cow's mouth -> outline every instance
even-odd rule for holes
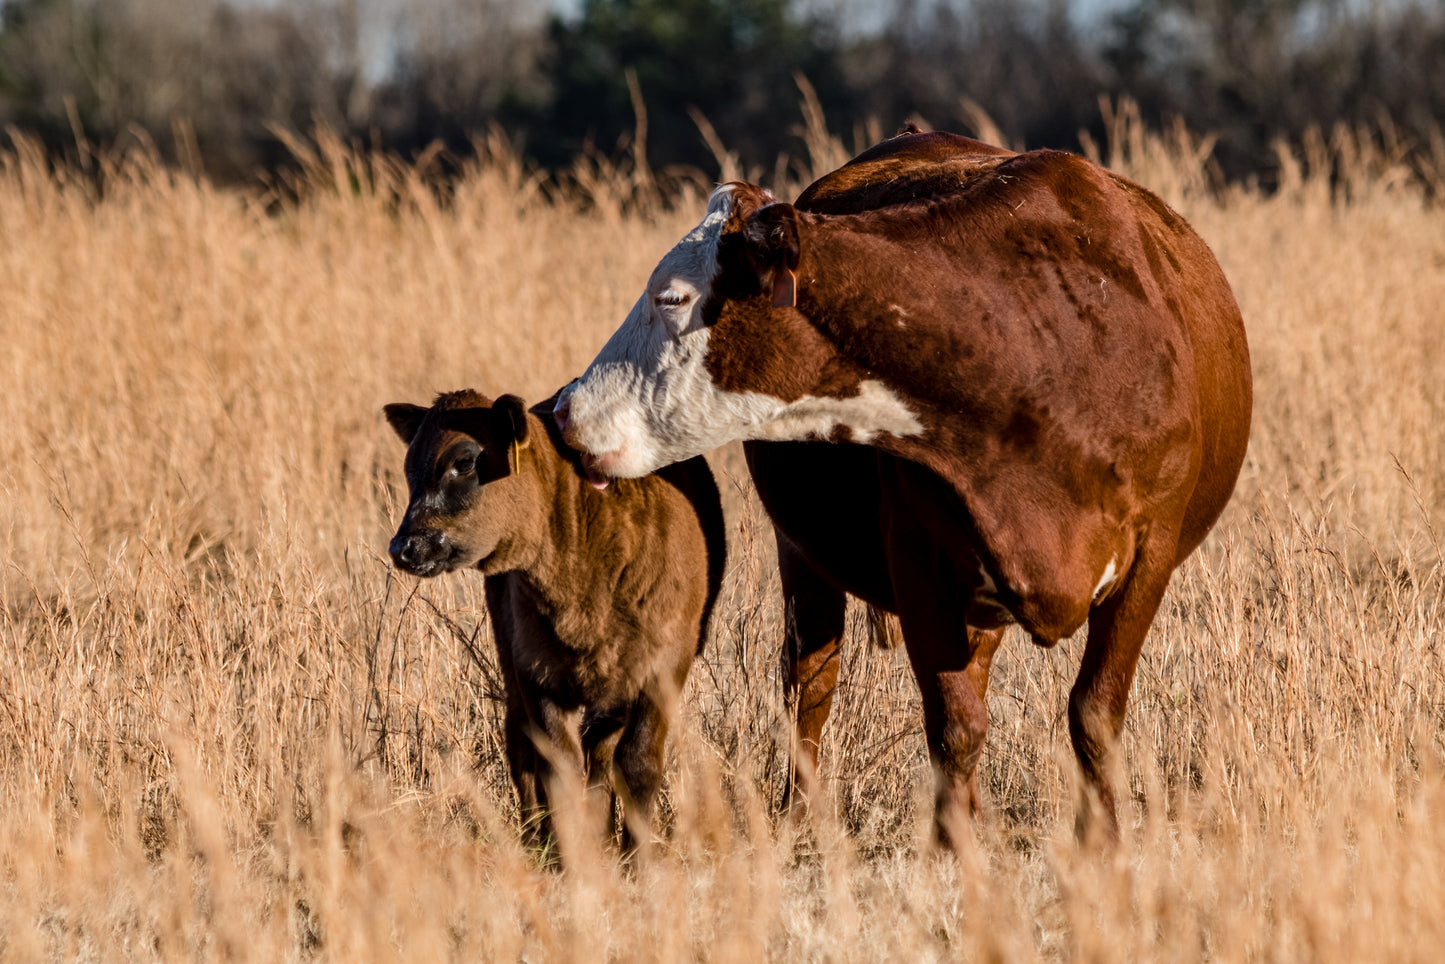
[[[580,462],[584,477],[588,483],[598,490],[605,490],[610,482],[610,477],[604,474],[601,468],[603,459],[586,452],[581,452]]]

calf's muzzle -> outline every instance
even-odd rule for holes
[[[399,569],[418,576],[428,576],[437,574],[443,570],[442,564],[451,553],[451,547],[443,531],[435,529],[410,530],[405,526],[390,542],[389,549],[394,565]]]

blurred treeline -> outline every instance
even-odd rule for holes
[[[435,143],[465,154],[478,132],[500,130],[542,167],[563,167],[581,154],[631,152],[640,133],[651,166],[691,165],[716,175],[723,146],[743,171],[766,172],[799,146],[801,78],[830,129],[846,133],[851,147],[910,120],[940,128],[1000,135],[1014,145],[1072,147],[1101,128],[1100,97],[1133,99],[1147,121],[1218,134],[1215,156],[1225,177],[1272,177],[1275,141],[1342,124],[1382,130],[1404,150],[1445,153],[1445,4],[1435,0],[815,0],[197,0],[0,0],[0,123],[39,138],[52,152],[84,163],[90,153],[146,140],[167,157],[224,180],[253,177],[291,162],[285,133],[327,128],[351,139],[411,157]],[[978,131],[987,116],[999,129]]]

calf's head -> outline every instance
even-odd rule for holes
[[[493,402],[473,391],[462,391],[439,396],[430,408],[400,402],[383,407],[388,422],[408,447],[404,466],[410,494],[406,512],[388,548],[396,567],[417,576],[429,577],[463,568],[477,567],[488,573],[512,567],[528,526],[532,523],[534,496],[522,470],[529,435],[526,408],[518,397],[506,394]]]

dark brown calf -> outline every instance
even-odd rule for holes
[[[506,690],[505,738],[510,769],[529,835],[536,841],[549,835],[548,794],[556,765],[585,776],[591,790],[623,801],[625,848],[644,841],[662,774],[666,733],[687,672],[703,646],[723,573],[725,538],[718,490],[706,462],[698,457],[598,491],[581,476],[577,454],[562,444],[550,419],[551,399],[529,413],[516,396],[504,395],[494,403],[470,390],[439,396],[431,408],[402,403],[384,407],[388,421],[405,443],[410,504],[389,549],[397,568],[422,577],[470,567],[481,570]]]

